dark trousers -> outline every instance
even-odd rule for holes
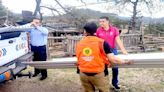
[[[33,61],[46,61],[47,57],[46,48],[45,44],[44,46],[31,46],[31,51],[33,51],[34,55]],[[41,73],[42,77],[47,77],[47,70],[45,69],[39,69],[35,68],[34,70],[34,74],[36,74],[36,75],[40,73]]]
[[[113,69],[112,67],[112,84],[114,85],[118,85],[118,76],[119,70],[118,72],[118,67],[114,67]],[[113,55],[118,55],[117,49],[111,49],[111,51],[115,54]]]

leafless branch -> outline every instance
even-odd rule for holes
[[[69,14],[74,18],[76,19],[76,16],[70,12],[65,8],[64,8],[58,0],[54,0],[65,12]]]
[[[49,9],[50,10],[57,12],[59,15],[63,15],[56,9],[51,7],[45,6],[40,6],[40,7]]]
[[[42,12],[41,14],[40,8],[41,0],[35,0],[36,2],[36,7],[33,15],[36,16],[37,14],[38,12],[42,21],[43,16],[42,18]]]
[[[68,10],[64,8],[58,0],[54,0],[66,13],[70,12]]]
[[[87,5],[83,0],[80,0],[86,7]]]

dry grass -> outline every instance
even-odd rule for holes
[[[76,74],[76,70],[74,69],[49,69],[48,72],[48,77],[47,79],[43,81],[39,81],[39,77],[29,79],[26,77],[19,78],[16,80],[7,82],[5,85],[1,85],[0,88],[0,92],[83,92],[83,89],[80,83],[79,76],[80,75]],[[137,69],[119,69],[119,79],[122,89],[121,88],[120,92],[164,92],[164,69],[157,68],[155,69],[144,69],[138,68],[140,69],[135,68]],[[33,70],[32,68],[28,68],[25,72],[26,72],[29,70]],[[111,69],[109,69],[110,75],[111,77]]]

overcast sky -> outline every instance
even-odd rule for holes
[[[34,11],[36,3],[35,4],[35,0],[2,0],[3,5],[4,5],[10,10],[17,13],[21,13],[22,10],[27,10]],[[83,7],[79,7],[82,8],[86,8],[93,9],[99,11],[113,13],[119,14],[117,15],[122,16],[131,16],[132,14],[128,12],[132,10],[128,10],[133,8],[129,5],[127,8],[127,10],[121,13],[117,10],[110,7],[109,4],[102,3],[104,4],[98,4],[90,5]],[[83,3],[81,3],[80,0],[59,0],[60,3],[64,6],[80,6],[85,4]],[[145,16],[154,17],[164,17],[164,9],[162,9],[162,10],[156,13],[153,13],[153,15],[148,14],[148,12],[141,12],[141,15]],[[51,7],[59,8],[59,7],[55,2],[54,0],[42,0],[42,5],[53,6]],[[52,13],[50,11],[46,9],[42,9],[42,11],[45,15],[47,15]],[[86,1],[88,3],[92,3],[98,0],[83,0]],[[139,7],[142,11],[145,7]],[[111,4],[110,4],[111,6],[113,5]]]

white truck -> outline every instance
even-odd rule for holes
[[[12,27],[2,27],[4,28],[0,28],[0,83],[2,83],[9,80],[16,78],[18,76],[22,76],[24,75],[20,73],[22,70],[26,69],[26,65],[20,63],[23,61],[31,61],[32,59],[32,52],[30,52],[28,40],[28,34],[24,30],[30,29],[30,28]],[[31,74],[30,72],[27,74],[24,74],[26,76],[28,75],[30,78]]]

